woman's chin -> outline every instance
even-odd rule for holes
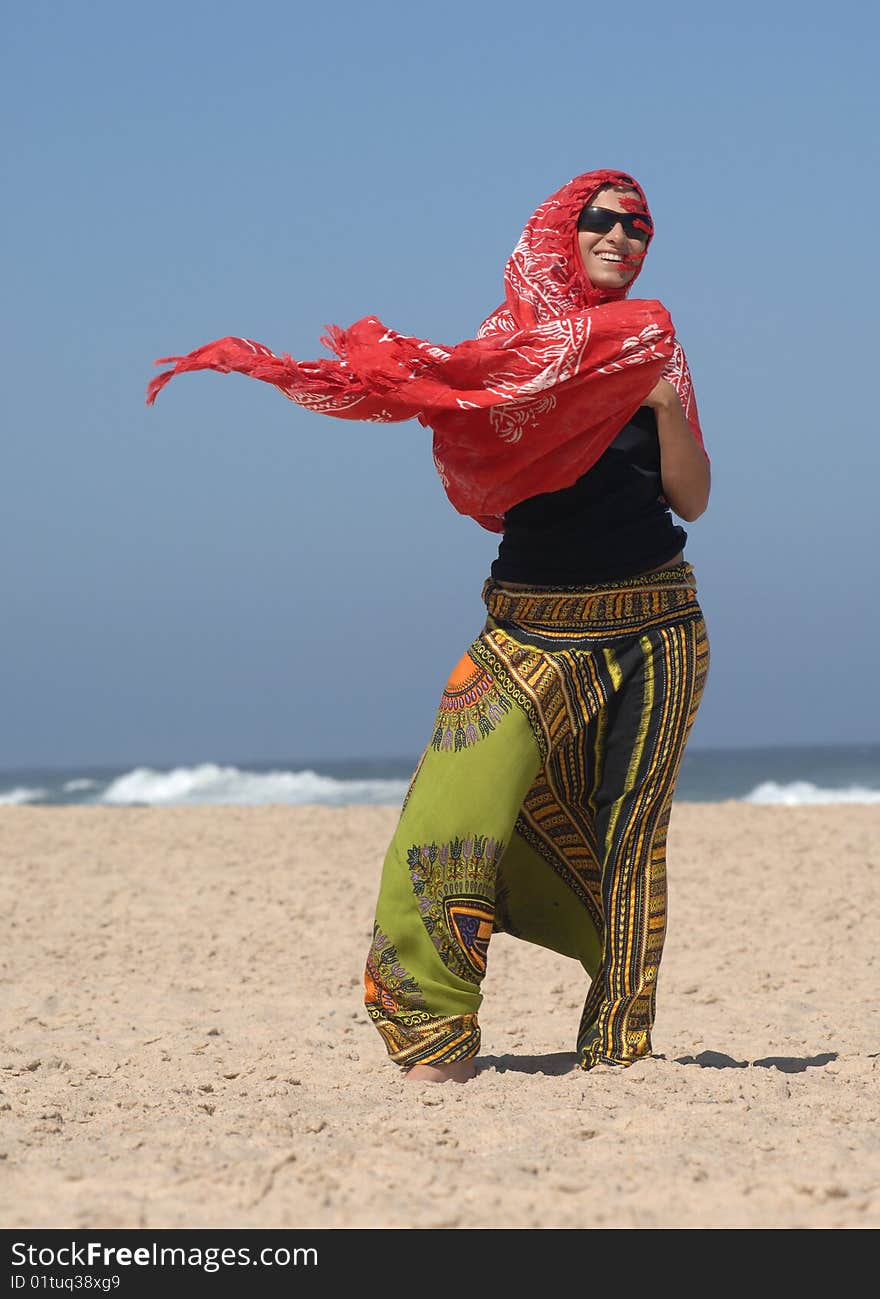
[[[595,277],[591,276],[591,281],[596,288],[605,289],[624,289],[630,282],[633,276],[629,274],[606,274]]]
[[[594,287],[602,289],[620,289],[626,287],[632,279],[634,272],[629,268],[617,270],[604,265],[589,269],[589,278]]]

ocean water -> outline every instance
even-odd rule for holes
[[[72,805],[132,806],[306,804],[381,804],[400,807],[416,758],[344,761],[199,763],[174,765],[128,764],[0,771],[0,805]],[[880,803],[880,749],[880,745],[802,746],[729,749],[694,748],[686,751],[676,790],[676,799],[700,802],[731,800],[788,806],[830,803]]]

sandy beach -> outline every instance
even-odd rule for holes
[[[407,1083],[388,1058],[362,1007],[362,976],[381,864],[398,813],[386,807],[0,808],[0,864],[6,906],[0,1008],[0,1224],[4,1227],[186,1227],[859,1228],[880,1226],[880,1017],[876,990],[880,806],[766,807],[730,802],[674,805],[669,840],[670,916],[652,1058],[620,1072],[572,1073],[574,1038],[587,983],[578,964],[500,934],[492,940],[481,1015],[483,1047],[476,1079],[463,1086]]]

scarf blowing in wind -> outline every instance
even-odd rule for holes
[[[449,348],[396,332],[369,315],[345,330],[330,325],[321,341],[336,357],[302,362],[248,339],[227,336],[183,356],[162,358],[157,364],[173,363],[173,368],[156,376],[148,386],[148,404],[175,374],[196,370],[234,371],[271,384],[298,406],[340,418],[386,423],[414,418],[433,430],[434,462],[452,506],[492,531],[503,531],[503,512],[530,496],[565,488],[592,467],[662,377],[674,385],[697,443],[703,443],[688,367],[667,310],[656,300],[627,300],[626,295],[640,272],[650,238],[633,260],[637,272],[623,289],[596,288],[588,278],[578,246],[577,222],[581,211],[604,186],[626,186],[640,196],[639,210],[649,211],[641,187],[625,172],[598,169],[575,177],[540,205],[529,220],[504,270],[505,300],[482,324],[474,337]]]

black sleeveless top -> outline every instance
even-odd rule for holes
[[[674,522],[662,494],[659,444],[654,410],[642,406],[612,442],[597,462],[570,487],[526,499],[506,512],[498,557],[491,566],[491,575],[498,580],[547,586],[588,584],[633,575],[659,566],[684,548],[688,533]]]

